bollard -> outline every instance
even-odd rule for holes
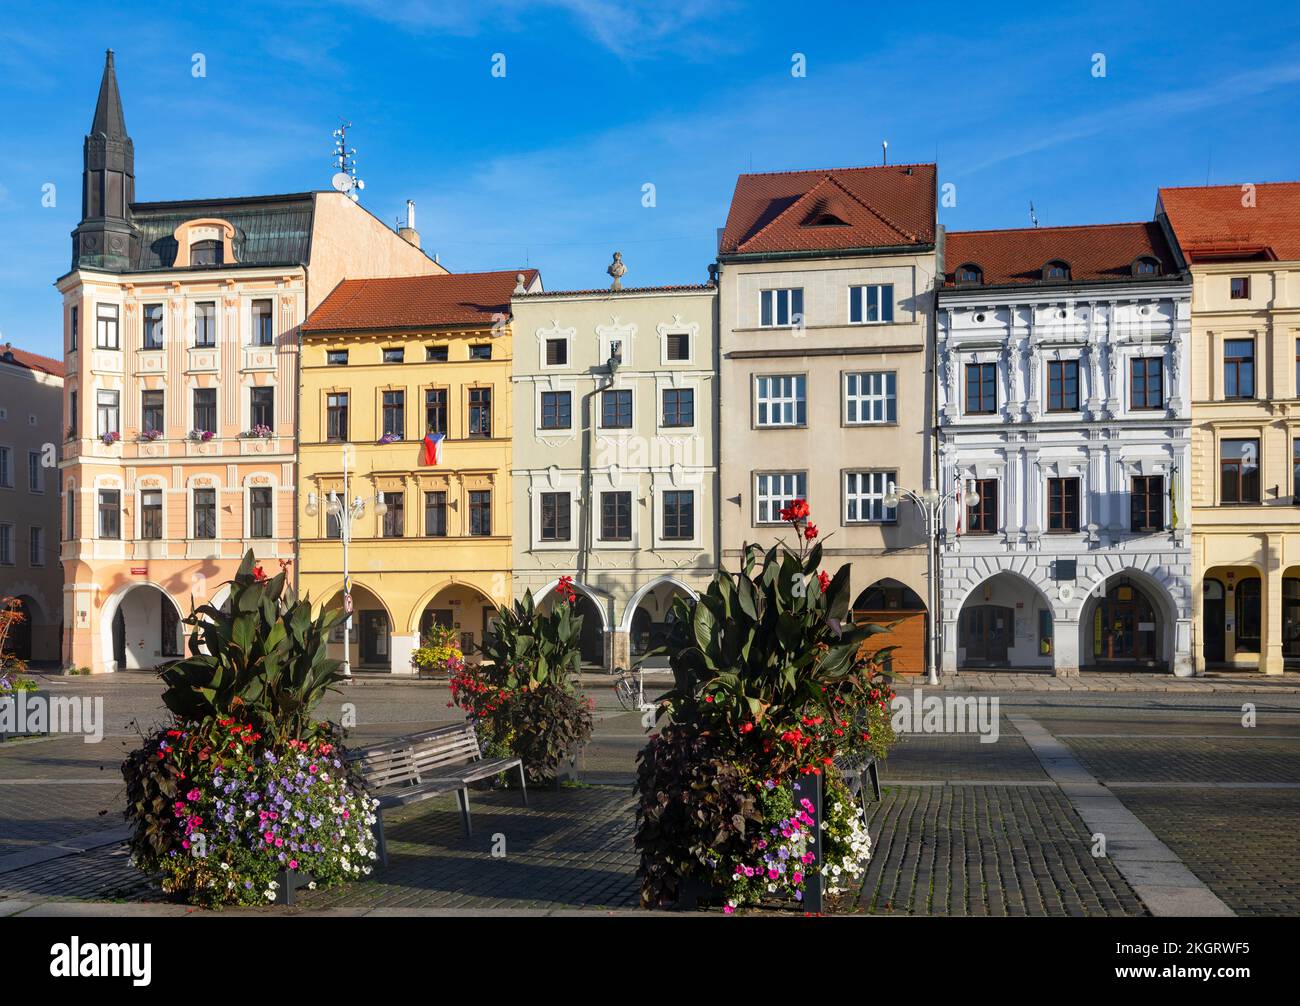
[[[805,871],[803,907],[806,912],[819,913],[823,912],[822,837],[821,825],[823,820],[822,779],[821,774],[805,773],[797,776],[795,781],[794,800],[796,808],[803,810],[801,800],[808,799],[814,808],[808,812],[813,821],[812,836],[808,849],[814,856],[812,865],[816,872],[810,875]]]

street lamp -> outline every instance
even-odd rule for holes
[[[345,447],[343,454],[343,488],[342,499],[333,489],[329,492],[325,505],[325,512],[338,521],[343,550],[343,582],[344,606],[347,617],[344,623],[344,644],[343,672],[345,679],[351,679],[350,650],[352,615],[352,606],[349,561],[349,550],[353,523],[364,515],[367,502],[360,496],[353,497],[351,503],[347,503],[349,487],[348,456],[350,451]],[[308,497],[306,512],[310,518],[320,514],[316,494],[311,492]],[[382,518],[389,510],[381,496],[376,496],[374,510],[377,517]]]
[[[928,684],[938,685],[938,669],[942,653],[941,625],[939,619],[939,593],[938,544],[944,506],[948,500],[957,498],[959,491],[956,487],[947,494],[931,488],[920,492],[898,487],[890,481],[883,503],[886,508],[895,509],[904,497],[912,502],[921,512],[925,520],[930,574],[928,578],[928,615],[930,622],[930,654]],[[973,489],[963,497],[968,508],[977,507],[981,498]]]

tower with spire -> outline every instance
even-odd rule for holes
[[[72,267],[118,272],[130,269],[138,251],[139,233],[131,220],[131,205],[134,201],[134,155],[132,139],[127,134],[115,70],[113,49],[106,52],[106,59],[93,121],[83,145],[82,219],[73,233]]]

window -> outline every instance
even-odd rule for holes
[[[102,349],[116,350],[120,348],[119,333],[119,307],[114,304],[98,304],[97,308],[96,323],[96,347]]]
[[[690,334],[686,332],[671,332],[665,335],[665,359],[670,362],[688,362],[691,358]]]
[[[147,390],[142,392],[141,399],[141,428],[143,432],[162,432],[164,428],[164,390]]]
[[[193,489],[193,535],[195,539],[203,539],[209,540],[217,538],[216,490],[211,488]]]
[[[468,400],[469,410],[468,437],[492,437],[492,417],[491,413],[492,391],[491,387],[469,388]]]
[[[348,441],[349,433],[349,393],[345,392],[327,393],[326,440],[336,442]]]
[[[601,492],[601,539],[605,541],[630,541],[632,536],[631,527],[631,493],[626,491]]]
[[[602,392],[601,401],[601,427],[607,429],[628,429],[632,427],[632,407],[633,401],[631,389],[611,389]]]
[[[40,494],[44,492],[44,472],[42,462],[42,453],[38,451],[28,451],[28,471],[29,493]]]
[[[163,494],[160,489],[143,490],[140,495],[141,538],[145,540],[160,540],[163,535],[162,521],[163,511]]]
[[[112,490],[100,489],[98,493],[98,538],[103,539],[111,539],[115,540],[120,538],[120,490]]]
[[[803,290],[800,288],[767,290],[761,291],[760,310],[760,324],[764,327],[801,326],[803,322]]]
[[[445,537],[447,533],[447,493],[443,491],[426,491],[424,495],[424,534],[429,537]]]
[[[327,350],[326,355],[326,361],[328,366],[346,366],[348,363],[348,350],[343,349],[339,350]]]
[[[477,344],[469,346],[469,360],[490,360],[492,357],[492,349],[491,344]]]
[[[395,348],[384,348],[382,352],[382,358],[384,363],[404,363],[404,348],[400,347]]]
[[[143,350],[155,350],[163,348],[163,304],[145,304],[142,313],[143,322],[142,345]]]
[[[885,506],[885,498],[888,493],[890,483],[896,481],[897,473],[893,471],[877,471],[867,472],[845,472],[845,522],[891,522],[897,520],[897,509]]]
[[[1161,272],[1159,263],[1156,259],[1145,256],[1137,259],[1133,265],[1133,274],[1136,276],[1152,276],[1157,275]]]
[[[662,402],[662,427],[669,428],[694,427],[694,390],[689,388],[673,389],[663,389]]]
[[[14,527],[11,523],[0,524],[0,565],[15,565],[13,535]]]
[[[1164,476],[1136,476],[1132,478],[1130,497],[1131,530],[1137,532],[1154,532],[1164,529]]]
[[[1234,277],[1230,279],[1230,299],[1249,299],[1250,295],[1250,277]]]
[[[787,472],[785,473],[755,473],[755,522],[759,524],[774,524],[780,522],[780,510],[788,507],[795,499],[806,499],[806,472]]]
[[[978,503],[973,507],[967,506],[965,512],[966,533],[975,534],[994,534],[998,528],[997,516],[998,510],[998,479],[981,479],[972,481],[971,487],[978,496]]]
[[[332,514],[326,511],[326,530],[325,535],[327,539],[341,540],[342,536],[342,530],[341,517],[336,514]]]
[[[0,487],[8,488],[12,488],[14,484],[14,478],[12,466],[12,448],[5,446],[0,446]]]
[[[1071,412],[1078,411],[1079,399],[1078,360],[1057,360],[1048,362],[1048,411],[1063,412]]]
[[[274,412],[274,387],[262,386],[250,388],[250,424],[254,427],[261,426],[273,429],[275,423]]]
[[[763,427],[800,426],[806,424],[806,400],[805,396],[806,380],[805,375],[772,375],[755,377],[756,426]]]
[[[849,287],[849,322],[854,324],[888,323],[893,321],[893,284],[857,286]]]
[[[545,340],[545,365],[549,367],[557,367],[568,366],[568,340],[564,338],[550,338]]]
[[[1257,577],[1240,581],[1235,588],[1235,634],[1234,639],[1236,651],[1258,653],[1260,649],[1261,633],[1261,580]]]
[[[440,346],[426,346],[426,362],[448,362],[448,348],[445,344]]]
[[[1079,531],[1080,517],[1079,507],[1080,499],[1080,480],[1076,478],[1049,478],[1048,483],[1048,530],[1055,532],[1075,532]]]
[[[75,524],[76,514],[76,489],[70,486],[65,493],[64,537],[70,541],[76,538]]]
[[[175,657],[181,655],[180,644],[178,639],[180,618],[179,613],[175,605],[168,596],[159,592],[158,597],[161,610],[160,616],[161,638],[161,655]]]
[[[541,392],[541,420],[540,425],[542,429],[569,429],[571,425],[571,392],[567,391]]]
[[[108,391],[98,391],[96,396],[97,412],[97,435],[102,436],[107,433],[120,431],[120,393],[114,389]]]
[[[33,526],[29,528],[29,566],[36,568],[43,567],[45,563],[43,535],[43,527]]]
[[[1070,277],[1070,267],[1063,261],[1056,260],[1047,263],[1043,268],[1043,279],[1048,281],[1057,280],[1068,280]]]
[[[550,542],[568,542],[571,538],[571,495],[566,492],[546,492],[541,494],[540,513],[540,540]]]
[[[1163,361],[1159,358],[1135,358],[1130,361],[1130,407],[1135,410],[1163,408]]]
[[[382,393],[382,435],[400,440],[405,437],[404,414],[404,391],[386,391]]]
[[[195,304],[194,327],[194,346],[199,347],[211,347],[216,345],[216,307],[215,302],[200,302]]]
[[[195,388],[194,392],[193,405],[193,429],[202,432],[216,432],[217,420],[216,416],[217,392],[215,388]]]
[[[491,490],[477,490],[469,492],[469,504],[470,516],[469,535],[474,536],[488,536],[492,535],[491,510]]]
[[[896,376],[894,372],[845,373],[844,378],[845,410],[845,422],[850,425],[888,423],[896,422]]]
[[[983,273],[979,266],[968,264],[957,267],[956,273],[956,283],[959,285],[978,285],[983,283]]]
[[[996,371],[996,363],[974,363],[966,365],[966,411],[967,415],[986,414],[994,414],[997,408]]]
[[[381,499],[387,508],[382,519],[382,536],[389,538],[404,536],[404,493],[399,492],[385,492],[381,494]]]
[[[1293,443],[1293,504],[1300,504],[1300,438],[1294,438]]]
[[[217,240],[204,240],[195,242],[190,247],[190,265],[195,266],[218,266],[223,264],[224,258],[224,242]]]
[[[691,541],[694,537],[694,491],[667,491],[663,493],[663,515],[662,538],[666,541]]]
[[[273,504],[272,489],[268,487],[254,487],[249,490],[250,522],[250,538],[273,538]]]
[[[1259,439],[1223,439],[1220,444],[1220,468],[1221,476],[1220,501],[1225,504],[1248,503],[1260,503]]]
[[[69,420],[70,438],[76,436],[78,431],[79,425],[78,393],[75,389],[69,392]]]
[[[428,388],[425,393],[426,425],[426,432],[447,434],[447,414],[448,392],[447,388]]]
[[[1224,342],[1224,396],[1229,399],[1248,399],[1254,397],[1254,354],[1255,344],[1253,339],[1231,339]]]
[[[255,345],[264,346],[271,346],[274,342],[273,307],[273,301],[268,299],[260,299],[254,301],[252,305],[253,333],[253,341]]]
[[[78,347],[79,337],[79,306],[73,305],[70,310],[69,351],[76,351]]]

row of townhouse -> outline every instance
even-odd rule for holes
[[[455,627],[467,645],[481,643],[497,607],[529,590],[546,605],[560,576],[573,576],[584,615],[584,659],[610,667],[631,665],[672,633],[674,598],[693,596],[720,566],[735,568],[746,545],[790,540],[779,511],[795,499],[809,500],[829,569],[849,563],[855,613],[894,624],[894,669],[1142,667],[1182,673],[1223,664],[1275,672],[1300,651],[1300,558],[1292,526],[1300,516],[1300,329],[1300,234],[1293,227],[1300,185],[1161,190],[1152,222],[946,234],[938,225],[934,164],[741,175],[706,284],[624,288],[617,254],[612,288],[548,292],[535,269],[453,275],[422,251],[412,218],[397,234],[337,192],[154,204],[134,201],[134,162],[110,55],[85,153],[83,220],[74,233],[73,268],[57,282],[64,302],[66,431],[60,464],[64,662],[101,669],[152,666],[181,652],[181,615],[194,599],[218,603],[242,554],[294,561],[298,586],[319,603],[351,605],[350,663],[409,674],[411,653],[433,623]]]

